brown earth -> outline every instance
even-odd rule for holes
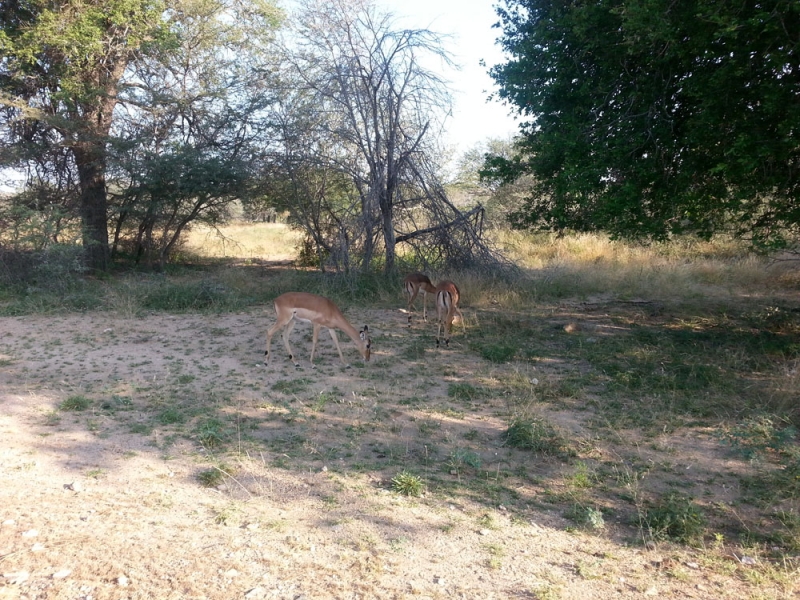
[[[503,397],[481,398],[466,410],[447,395],[451,383],[557,378],[557,367],[519,365],[493,366],[467,351],[464,332],[457,325],[451,349],[434,352],[430,322],[407,327],[401,311],[362,310],[356,326],[366,315],[375,344],[371,363],[363,364],[348,339],[341,346],[353,368],[342,369],[328,335],[321,336],[316,369],[308,369],[309,327],[298,326],[292,340],[305,368],[296,371],[284,356],[280,339],[273,340],[274,363],[267,369],[261,363],[264,333],[274,317],[270,310],[226,315],[155,315],[124,319],[106,313],[0,318],[0,597],[33,599],[258,598],[300,599],[411,598],[797,598],[800,588],[792,577],[769,577],[774,569],[730,546],[694,549],[670,544],[642,544],[629,519],[608,519],[605,529],[594,532],[572,527],[560,509],[548,509],[546,486],[554,490],[574,468],[569,462],[508,449],[501,440],[509,409]],[[716,500],[725,502],[725,486],[743,464],[728,457],[705,431],[685,429],[639,446],[629,438],[624,448],[641,464],[672,464],[672,476],[703,478],[720,473]],[[590,414],[554,408],[547,413],[593,457],[615,456],[614,440],[595,439],[583,424]],[[406,497],[391,491],[390,479],[404,468],[419,473],[428,486],[422,498]],[[448,448],[469,447],[481,459],[479,467],[448,463]],[[203,487],[198,477],[218,467],[228,474],[217,487]],[[83,411],[65,411],[60,403],[79,395],[92,403]],[[641,485],[658,486],[659,469],[653,469]]]

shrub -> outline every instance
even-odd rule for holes
[[[695,543],[702,539],[705,529],[705,517],[701,509],[688,497],[676,493],[672,493],[664,498],[659,500],[646,510],[644,516],[644,522],[652,538],[658,540],[664,540],[668,539],[684,543]]]
[[[422,495],[424,489],[424,485],[420,477],[412,474],[406,471],[402,471],[391,480],[392,488],[397,493],[407,496],[417,497]]]

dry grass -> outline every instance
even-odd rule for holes
[[[788,291],[797,288],[796,265],[789,262],[778,263],[749,251],[744,243],[728,239],[718,239],[707,242],[701,240],[681,239],[666,243],[642,244],[612,240],[597,234],[577,234],[560,237],[554,235],[509,231],[503,231],[498,234],[497,244],[518,264],[529,271],[534,278],[543,284],[539,289],[539,294],[587,296],[612,293],[618,298],[683,299],[724,296],[735,294],[761,294],[767,291]]]
[[[296,258],[298,245],[302,237],[300,233],[290,229],[287,225],[280,223],[263,223],[235,222],[215,229],[204,227],[198,227],[191,230],[185,241],[185,250],[211,258],[232,258],[246,260],[256,259],[274,261],[288,261]]]

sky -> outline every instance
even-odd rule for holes
[[[446,44],[446,48],[461,67],[460,71],[449,70],[442,74],[452,82],[454,94],[454,113],[448,127],[450,143],[455,146],[458,154],[489,138],[507,138],[518,131],[518,124],[511,115],[513,110],[496,100],[487,101],[487,97],[497,89],[487,71],[488,67],[504,62],[502,51],[494,42],[500,31],[491,27],[499,20],[493,8],[497,0],[375,0],[377,5],[383,7],[395,15],[398,25],[411,28],[426,28],[436,32],[453,36]],[[479,66],[482,58],[487,66]]]

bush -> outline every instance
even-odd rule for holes
[[[569,519],[581,527],[594,530],[599,530],[605,528],[605,524],[603,515],[601,511],[594,507],[575,504],[564,513],[565,518]]]
[[[393,490],[398,493],[407,496],[417,497],[422,495],[424,489],[424,485],[420,477],[412,474],[404,470],[391,480]]]
[[[705,529],[705,517],[701,509],[688,497],[673,493],[655,503],[645,511],[644,522],[649,531],[650,536],[656,540],[663,540],[667,539],[684,543],[696,543],[702,539]]]

